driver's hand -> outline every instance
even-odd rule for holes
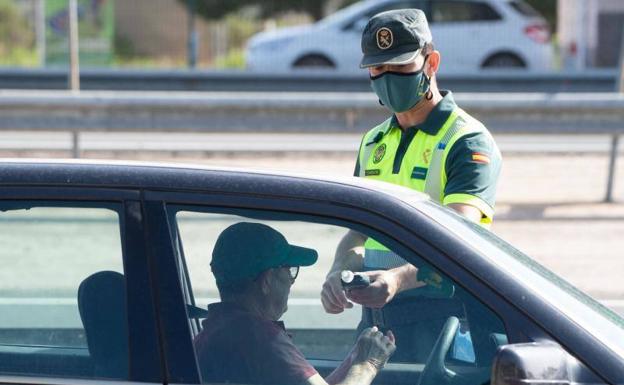
[[[394,352],[396,348],[394,334],[389,330],[385,335],[375,327],[365,329],[360,335],[351,353],[352,364],[362,363],[366,362],[372,365],[377,371],[381,370],[390,357]]]
[[[335,314],[343,312],[345,308],[352,308],[353,304],[348,300],[342,285],[340,274],[340,270],[329,274],[326,279],[325,283],[323,285],[321,293],[321,300],[324,308],[327,313]]]
[[[380,270],[376,271],[360,272],[360,274],[364,274],[368,276],[371,282],[370,286],[363,288],[350,289],[347,294],[347,298],[366,307],[375,308],[380,308],[392,300],[397,293],[399,289],[400,284],[398,276],[391,271]]]

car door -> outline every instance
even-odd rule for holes
[[[415,352],[396,356],[376,378],[375,384],[416,384],[420,377],[432,378],[432,373],[444,369],[458,375],[453,383],[480,384],[487,382],[496,348],[508,342],[528,341],[522,329],[523,317],[484,285],[458,266],[449,263],[446,257],[427,242],[406,233],[406,228],[415,229],[424,236],[432,235],[426,220],[413,224],[397,224],[393,219],[372,213],[364,206],[344,205],[322,199],[304,199],[289,185],[267,184],[261,180],[241,182],[230,175],[227,183],[232,186],[253,186],[253,193],[212,192],[206,194],[146,192],[148,223],[166,223],[168,228],[151,229],[150,233],[161,240],[158,251],[167,262],[162,264],[163,271],[177,271],[179,283],[168,281],[163,290],[180,292],[179,300],[167,304],[168,317],[175,318],[166,334],[166,345],[178,351],[167,354],[169,370],[184,373],[190,378],[200,373],[202,362],[194,355],[192,346],[204,329],[211,327],[201,321],[206,317],[206,305],[219,301],[219,291],[210,270],[211,251],[217,238],[226,227],[239,222],[254,222],[268,225],[284,234],[290,243],[316,248],[321,258],[314,266],[301,269],[300,276],[292,287],[288,310],[283,318],[296,346],[321,375],[326,376],[346,357],[358,334],[358,325],[362,317],[362,308],[356,307],[338,315],[330,315],[323,310],[319,298],[320,289],[331,263],[336,245],[347,231],[354,230],[372,237],[420,268],[440,277],[451,292],[428,287],[410,294],[417,302],[408,306],[414,314],[418,308],[427,317],[415,320],[417,326],[391,325],[393,329],[404,329],[397,336],[397,344],[410,344]],[[332,184],[307,182],[305,190],[309,193],[331,190]],[[356,190],[336,191],[336,195],[350,201],[360,201]],[[443,347],[437,342],[442,338],[453,342]],[[444,363],[442,368],[425,364],[436,361]],[[240,347],[241,353],[255,344],[249,340],[249,345]],[[432,360],[432,354],[442,356],[442,360]],[[218,382],[204,376],[203,382]],[[449,319],[455,321],[446,328]],[[433,375],[433,382],[440,379]]]
[[[152,300],[147,254],[144,249],[141,205],[138,191],[95,188],[72,188],[65,186],[32,187],[3,187],[0,192],[0,277],[0,384],[27,383],[91,383],[95,381],[163,383],[156,315]]]
[[[207,304],[220,302],[220,288],[216,285],[210,268],[211,256],[217,238],[227,227],[240,222],[261,223],[279,231],[290,243],[318,250],[319,260],[312,267],[303,267],[290,292],[288,311],[281,318],[296,347],[322,376],[326,376],[339,366],[354,344],[364,312],[357,306],[338,315],[327,314],[320,304],[319,293],[341,237],[350,230],[364,234],[421,271],[420,281],[426,284],[412,292],[405,292],[397,311],[408,316],[385,326],[397,332],[397,343],[409,348],[395,355],[375,379],[374,384],[482,384],[488,382],[495,354],[501,345],[542,342],[560,344],[581,360],[574,365],[594,383],[608,383],[607,378],[620,378],[617,368],[622,358],[588,331],[599,327],[607,334],[618,329],[611,319],[585,314],[573,321],[561,310],[526,290],[521,278],[509,273],[509,267],[532,276],[531,284],[549,289],[544,295],[554,295],[567,306],[594,312],[576,294],[566,297],[547,273],[540,278],[534,265],[524,257],[504,257],[498,247],[505,242],[447,210],[424,200],[418,193],[399,199],[386,191],[386,184],[351,186],[337,182],[250,173],[219,171],[207,173],[184,173],[185,191],[145,191],[144,196],[149,249],[155,259],[155,276],[159,279],[158,306],[162,321],[164,358],[171,381],[194,383],[222,383],[227,377],[213,378],[211,371],[205,372],[198,344],[205,330],[213,330],[217,325],[209,322]],[[227,364],[242,362],[249,351],[263,356],[253,367],[260,371],[276,352],[257,350],[265,346],[252,339],[235,342],[226,339],[212,345],[203,343],[217,357],[235,355]],[[238,336],[246,330],[218,330],[221,336]],[[258,383],[261,374],[245,381],[237,379],[236,383]],[[481,232],[488,243],[476,240]],[[583,366],[588,362],[596,374]],[[250,369],[243,365],[236,373]]]
[[[331,264],[331,256],[342,235],[350,229],[346,223],[319,223],[304,216],[253,210],[224,211],[212,209],[208,211],[200,206],[172,206],[187,266],[190,292],[188,305],[204,308],[210,303],[219,302],[219,294],[209,269],[210,252],[220,232],[234,224],[242,222],[262,223],[280,231],[293,244],[315,248],[323,258],[313,267],[302,268],[297,282],[292,286],[288,308],[283,320],[296,345],[323,376],[327,376],[347,357],[359,334],[358,325],[362,316],[362,309],[358,306],[338,315],[327,314],[320,304],[319,295],[322,284]],[[426,287],[416,290],[401,300],[400,311],[413,311],[414,320],[403,315],[399,320],[380,326],[392,331],[403,348],[398,350],[385,369],[378,377],[376,383],[410,384],[418,381],[439,337],[447,332],[455,342],[442,354],[449,357],[446,368],[460,374],[467,384],[480,384],[487,381],[491,369],[489,365],[499,344],[506,344],[507,337],[503,323],[472,296],[449,283],[453,293],[447,293]],[[195,322],[195,341],[205,327],[210,329],[210,324]],[[451,331],[443,331],[445,323],[453,317],[458,322]],[[209,377],[203,381],[218,382],[224,379]],[[250,340],[247,349],[255,344]],[[423,270],[426,264],[420,262],[420,266]],[[203,362],[199,360],[200,369]]]

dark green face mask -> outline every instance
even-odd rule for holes
[[[371,87],[377,95],[382,104],[386,106],[395,113],[407,111],[417,104],[425,95],[429,91],[430,83],[430,79],[425,75],[423,70],[425,63],[419,71],[408,73],[393,72],[388,71],[376,76],[371,76]]]

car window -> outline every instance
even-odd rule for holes
[[[372,321],[394,332],[398,348],[381,375],[391,376],[394,383],[414,384],[425,369],[429,371],[428,376],[437,371],[433,364],[427,369],[425,365],[435,351],[436,342],[445,332],[452,342],[442,353],[445,368],[455,372],[461,372],[463,384],[481,384],[488,381],[493,357],[498,346],[507,343],[507,332],[498,316],[441,271],[418,259],[419,277],[424,282],[421,287],[400,293],[387,308],[379,314],[358,305],[339,314],[328,314],[321,305],[320,295],[325,278],[332,264],[337,245],[352,227],[343,223],[324,223],[294,215],[248,212],[211,212],[195,207],[173,208],[176,229],[179,233],[181,264],[185,265],[188,273],[188,303],[197,320],[191,322],[198,359],[204,382],[231,380],[244,383],[245,378],[230,378],[214,377],[216,372],[231,370],[205,360],[203,351],[212,350],[211,354],[240,355],[244,351],[252,355],[256,345],[265,345],[264,341],[227,342],[214,336],[247,334],[238,327],[226,331],[230,324],[221,319],[222,309],[212,306],[206,311],[207,305],[220,302],[220,296],[211,267],[212,254],[219,235],[226,229],[241,222],[262,223],[278,231],[292,244],[317,250],[319,258],[314,265],[300,268],[299,274],[290,290],[288,309],[281,319],[297,348],[318,371],[327,373],[338,366],[348,355],[361,330]],[[389,248],[370,237],[368,242],[392,255],[392,241],[384,239]],[[237,373],[248,373],[258,369],[247,366],[236,368]],[[361,270],[383,269],[371,265]],[[209,317],[211,310],[220,316]],[[387,260],[401,259],[396,255]],[[247,240],[238,239],[242,244]]]
[[[484,21],[491,21],[500,20],[501,16],[489,5],[483,2],[467,1],[431,1],[431,23],[471,22]]]
[[[362,32],[371,17],[379,13],[395,9],[403,9],[412,8],[425,9],[425,0],[401,0],[370,8],[365,11],[354,18],[343,27],[345,29],[350,29],[358,32]]]
[[[539,17],[541,16],[538,11],[537,11],[528,4],[522,1],[513,1],[509,2],[509,4],[515,11],[524,16],[529,17]]]
[[[432,202],[419,202],[419,209],[432,218],[438,221],[454,233],[459,235],[466,242],[479,251],[482,255],[508,274],[516,277],[519,281],[527,283],[534,289],[535,293],[560,311],[606,344],[613,351],[624,353],[624,318],[577,288],[491,232],[473,223],[447,207],[442,207]]]
[[[0,203],[0,260],[2,264],[0,271],[0,368],[0,374],[10,375],[128,379],[128,359],[125,293],[119,219],[115,206],[106,203],[99,207],[58,207],[22,202]]]

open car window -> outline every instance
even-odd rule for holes
[[[374,316],[370,310],[358,305],[339,314],[328,314],[321,305],[320,294],[325,278],[332,264],[336,248],[342,238],[352,228],[346,223],[335,223],[329,219],[305,217],[294,214],[213,209],[198,207],[170,207],[179,241],[179,256],[186,287],[190,326],[194,334],[196,348],[204,330],[224,325],[209,322],[207,305],[221,301],[210,265],[215,242],[223,230],[238,222],[253,222],[268,225],[283,234],[289,243],[315,249],[320,257],[314,265],[302,268],[290,290],[288,309],[281,319],[295,346],[322,376],[326,376],[346,358],[360,331],[371,322],[379,324],[379,315]],[[501,319],[477,298],[466,291],[443,272],[436,269],[416,255],[408,255],[408,259],[419,269],[419,277],[423,282],[421,287],[400,293],[382,312],[383,328],[392,330],[396,337],[397,350],[384,369],[377,377],[376,383],[415,384],[422,375],[424,384],[434,380],[441,368],[432,362],[443,362],[444,368],[462,380],[456,383],[480,385],[489,381],[492,361],[497,347],[507,343],[507,333]],[[391,254],[400,259],[405,250],[393,244],[392,239],[368,237],[370,244]],[[236,354],[243,355],[254,347],[258,341],[249,340],[247,344],[233,344],[226,349],[238,349]],[[210,371],[202,368],[202,358],[197,357],[204,382],[216,382]],[[220,343],[207,348],[219,352],[226,348]],[[251,373],[259,368],[241,367],[239,371]],[[373,264],[362,269],[384,268]],[[441,356],[442,360],[432,359],[436,355]],[[228,378],[216,378],[221,382]],[[235,354],[230,351],[222,354]]]

